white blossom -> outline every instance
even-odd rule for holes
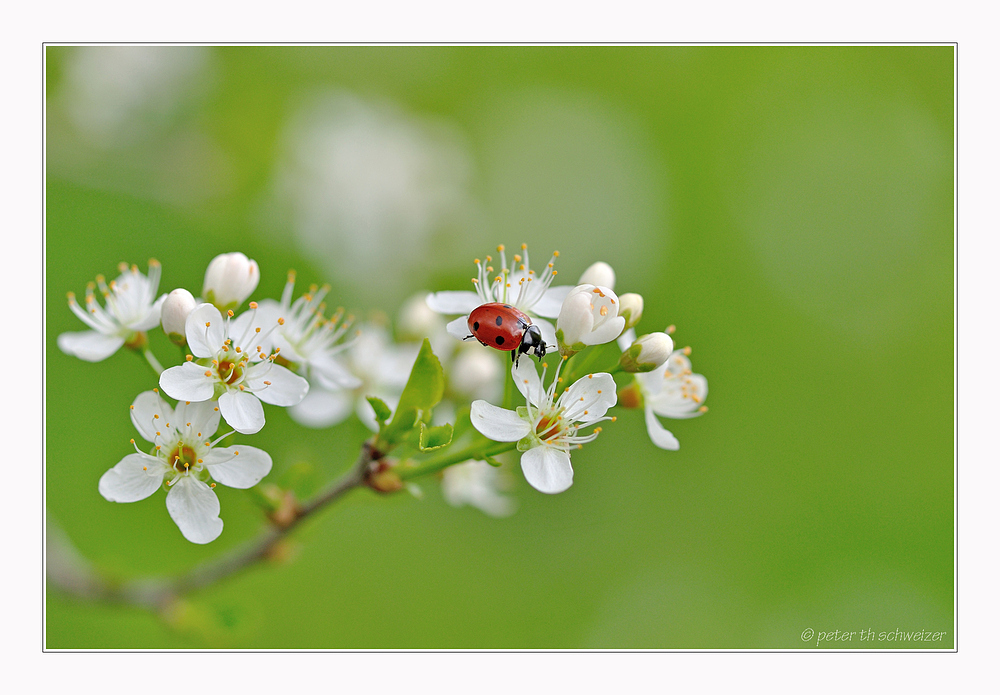
[[[270,345],[269,332],[279,325],[280,319],[264,333],[258,320],[255,303],[251,303],[251,309],[233,321],[231,310],[225,320],[213,304],[203,303],[193,310],[186,321],[185,332],[189,348],[198,360],[190,359],[181,365],[167,369],[160,375],[160,386],[171,397],[192,402],[218,400],[222,416],[231,427],[244,434],[251,434],[260,430],[266,422],[261,401],[280,406],[292,406],[302,401],[310,387],[306,380],[274,362],[278,352],[266,353],[264,346]]]
[[[609,288],[584,283],[572,289],[565,298],[558,316],[557,327],[560,348],[568,352],[579,351],[583,347],[607,343],[619,337],[625,327],[625,318],[618,315],[620,306],[617,295]]]
[[[703,375],[693,373],[690,361],[687,356],[691,348],[675,350],[660,367],[652,371],[634,375],[642,393],[647,430],[652,441],[658,447],[669,450],[679,450],[679,443],[672,433],[664,428],[656,416],[677,419],[697,417],[708,410],[704,403],[708,393],[707,379]]]
[[[573,478],[570,451],[596,438],[600,431],[599,426],[587,435],[578,434],[579,430],[613,418],[606,416],[607,410],[617,403],[616,385],[610,374],[602,373],[585,375],[556,398],[555,392],[559,383],[558,368],[550,386],[546,389],[531,363],[526,361],[512,368],[512,375],[517,386],[526,400],[526,405],[512,411],[495,406],[484,400],[473,401],[471,412],[472,425],[489,439],[500,442],[518,442],[517,449],[522,452],[521,467],[527,481],[539,491],[551,494],[562,492],[572,486]]]
[[[151,258],[148,267],[148,277],[139,272],[137,266],[123,263],[119,265],[120,275],[110,283],[106,283],[103,275],[98,276],[95,283],[90,283],[86,289],[85,308],[78,304],[73,293],[68,294],[69,307],[91,330],[65,333],[58,336],[57,344],[64,353],[92,362],[100,361],[112,355],[125,344],[145,341],[142,333],[156,327],[160,321],[160,309],[166,295],[157,297],[161,270],[160,264]],[[95,296],[95,289],[99,290],[104,302],[102,307]]]
[[[504,471],[483,461],[471,460],[447,468],[443,471],[442,484],[442,492],[445,499],[450,505],[457,507],[468,505],[476,508],[491,516],[504,517],[513,514],[516,509],[516,503],[514,499],[500,492],[507,487],[509,482],[504,476]]]
[[[209,441],[218,428],[220,417],[219,408],[212,401],[194,402],[182,401],[173,409],[153,390],[138,395],[130,409],[131,420],[142,437],[154,445],[147,454],[135,446],[136,452],[128,455],[101,477],[98,486],[100,494],[107,500],[115,502],[134,502],[147,498],[164,484],[168,490],[166,501],[168,512],[187,540],[201,544],[211,542],[222,533],[223,523],[219,517],[220,507],[211,479],[230,487],[250,488],[270,472],[272,465],[271,457],[262,450],[246,445],[219,447],[220,438]]]

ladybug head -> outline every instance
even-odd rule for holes
[[[537,325],[531,324],[526,329],[521,341],[518,352],[525,354],[531,352],[540,359],[544,357],[546,353],[546,345],[542,336],[540,328]]]

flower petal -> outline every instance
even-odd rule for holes
[[[483,400],[476,400],[471,407],[471,418],[473,426],[482,434],[493,441],[504,442],[516,442],[529,434],[532,428],[530,423],[518,416],[516,412],[497,407]]]
[[[218,429],[221,416],[218,405],[215,401],[207,400],[198,402],[180,401],[174,411],[173,417],[177,422],[178,428],[186,427],[189,432],[197,434],[201,439],[205,439],[215,433]]]
[[[185,324],[185,332],[189,347],[193,355],[200,358],[213,356],[222,348],[226,335],[226,327],[222,315],[216,307],[211,304],[203,303],[198,306],[189,314]]]
[[[162,306],[168,294],[162,294],[147,311],[136,320],[129,324],[127,327],[134,331],[147,331],[156,327],[160,324]]]
[[[653,444],[662,449],[669,450],[679,450],[679,442],[672,433],[665,429],[659,421],[651,408],[648,404],[645,408],[645,418],[648,433]]]
[[[162,484],[164,467],[158,459],[144,454],[134,453],[126,456],[116,465],[101,476],[99,483],[99,492],[107,501],[127,503],[145,499],[154,493]]]
[[[260,449],[245,445],[236,445],[225,448],[214,448],[205,459],[205,463],[213,479],[229,487],[244,489],[254,486],[269,473],[272,467],[272,459],[268,453]]]
[[[540,406],[546,403],[547,397],[534,364],[529,359],[524,363],[517,362],[511,369],[511,374],[515,384],[519,391],[530,401],[532,405]]]
[[[113,354],[125,344],[125,338],[115,335],[107,335],[96,331],[64,332],[57,337],[57,346],[66,354],[91,362],[97,362],[105,359]]]
[[[574,286],[568,285],[564,286],[550,287],[536,303],[530,309],[532,313],[538,316],[549,318],[554,318],[558,317],[563,303],[568,295],[574,288]]]
[[[214,394],[215,377],[206,375],[207,368],[192,362],[185,362],[180,365],[166,369],[160,376],[159,384],[163,391],[173,398],[186,401],[203,401],[211,399]]]
[[[265,417],[260,400],[253,394],[243,391],[229,391],[219,397],[219,406],[222,416],[229,425],[242,434],[253,434],[259,431],[265,425]]]
[[[330,355],[322,354],[310,362],[311,375],[315,377],[317,383],[330,390],[358,388],[362,385],[362,381]]]
[[[561,450],[541,445],[532,448],[522,454],[521,465],[525,478],[530,485],[541,492],[548,494],[556,494],[564,491],[572,485],[573,479],[573,472],[569,454]]]
[[[614,406],[617,402],[617,388],[613,377],[607,373],[597,373],[582,377],[573,384],[559,399],[559,405],[566,408],[565,417],[574,421],[589,423],[604,417],[608,409]]]
[[[475,308],[484,303],[478,293],[469,291],[443,291],[429,294],[425,300],[428,307],[435,312],[445,314],[468,314]]]
[[[299,424],[308,427],[318,429],[330,427],[344,420],[352,412],[353,400],[350,395],[340,391],[331,391],[320,388],[310,388],[305,398],[298,404],[289,408],[289,413],[293,420]]]
[[[219,517],[220,507],[218,497],[207,484],[189,475],[181,475],[167,494],[166,505],[170,515],[186,539],[194,543],[204,544],[214,540],[222,533],[223,523]]]
[[[173,419],[173,410],[156,391],[149,391],[138,394],[130,409],[130,419],[144,440],[153,443],[157,442],[157,433],[164,422],[168,422]]]
[[[446,329],[449,334],[461,340],[465,340],[470,334],[468,326],[468,315],[463,315],[447,324]]]
[[[309,389],[308,381],[292,372],[285,367],[265,361],[252,365],[247,369],[246,380],[255,396],[261,400],[270,404],[280,406],[289,406],[297,404],[302,401]]]
[[[618,316],[604,322],[595,328],[588,334],[583,336],[581,340],[585,345],[597,345],[607,343],[616,339],[624,330],[626,321],[624,317]]]

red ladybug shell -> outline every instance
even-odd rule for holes
[[[487,303],[478,307],[471,312],[468,319],[468,327],[474,337],[483,345],[503,351],[512,351],[518,348],[531,321],[528,316],[510,304],[496,303]]]

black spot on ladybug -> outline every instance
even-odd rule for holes
[[[497,316],[496,319],[496,325],[498,326],[502,326],[503,322],[503,320],[502,316]]]
[[[508,304],[504,304],[503,307],[507,309],[511,309],[512,307],[512,306]]]
[[[480,330],[479,329],[479,323],[478,321],[473,323],[473,330],[476,331]]]
[[[504,337],[502,336],[497,336],[495,339],[496,344],[499,345],[503,345],[504,341]]]

